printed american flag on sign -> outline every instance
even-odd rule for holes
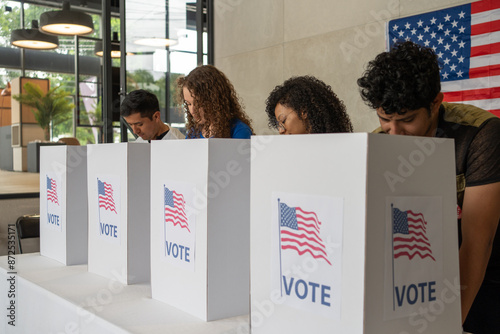
[[[47,200],[59,205],[58,200],[57,189],[57,185],[55,180],[51,178],[47,177]]]
[[[418,256],[423,259],[429,257],[435,261],[435,259],[432,254],[431,245],[426,235],[426,227],[427,223],[422,213],[415,213],[411,210],[403,211],[396,208],[392,208],[393,238],[393,249],[394,259],[401,257],[408,257],[411,261],[414,257]]]
[[[458,102],[474,105],[500,116],[500,0],[484,0],[469,4],[390,21],[388,25],[388,36],[389,48],[397,41],[410,41],[433,48],[438,57],[441,68],[441,84],[445,102]]]
[[[284,203],[279,203],[280,211],[280,227],[281,249],[291,249],[297,251],[300,256],[306,253],[310,254],[316,259],[324,259],[327,263],[331,265],[331,262],[328,260],[325,246],[320,236],[320,229],[321,223],[315,213],[302,210],[300,207],[290,207]]]
[[[117,213],[113,196],[113,190],[112,185],[102,181],[98,180],[98,196],[99,208],[103,208],[110,211]]]
[[[182,228],[188,229],[187,231],[191,232],[189,228],[188,221],[185,211],[185,202],[184,198],[182,194],[178,193],[174,190],[170,191],[167,187],[164,186],[164,198],[165,218],[165,222],[171,222],[174,226],[178,225]]]

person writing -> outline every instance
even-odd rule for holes
[[[157,140],[183,139],[184,135],[177,129],[171,127],[161,121],[159,102],[155,95],[145,90],[140,89],[130,92],[124,99],[120,107],[120,111],[121,115],[130,126],[135,134],[140,137],[135,142]]]
[[[381,53],[368,64],[368,68],[358,82],[363,100],[372,108],[376,110],[381,127],[375,131],[393,135],[406,135],[447,138],[454,138],[455,144],[458,210],[460,213],[458,218],[459,230],[459,252],[462,318],[464,331],[476,334],[500,333],[500,238],[498,228],[500,213],[500,119],[486,111],[470,105],[447,103],[443,102],[443,95],[441,91],[438,59],[433,50],[410,42],[398,43],[388,52]]]
[[[230,138],[249,139],[253,133],[250,120],[243,110],[233,86],[227,77],[219,70],[215,67],[210,65],[204,65],[196,68],[190,72],[187,76],[179,78],[177,82],[179,103],[183,105],[187,118],[187,123],[186,128],[187,132],[186,139],[201,138]]]
[[[288,79],[282,85],[275,87],[266,101],[266,111],[268,118],[270,128],[278,129],[280,134],[298,134],[321,133],[352,132],[353,128],[343,103],[336,95],[330,86],[326,85],[323,81],[311,76],[300,76]]]

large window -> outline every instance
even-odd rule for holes
[[[157,95],[160,101],[163,120],[184,131],[184,115],[177,105],[175,95],[175,80],[181,75],[185,75],[198,64],[201,52],[204,65],[208,62],[206,0],[199,10],[203,12],[202,34],[203,48],[198,50],[200,36],[197,32],[197,2],[181,0],[154,0],[148,1],[124,0],[125,36],[120,26],[118,1],[112,1],[112,11],[110,19],[112,39],[116,38],[122,43],[126,43],[127,55],[121,58],[126,60],[123,67],[119,58],[112,60],[113,72],[113,98],[116,102],[113,108],[114,141],[120,141],[120,120],[118,112],[120,96],[129,91],[140,88],[148,89]],[[103,86],[105,81],[102,77],[102,59],[94,54],[96,43],[102,39],[101,14],[102,4],[100,0],[88,0],[82,3],[85,7],[72,7],[74,9],[87,11],[92,16],[95,30],[91,35],[80,37],[59,37],[59,47],[53,50],[41,51],[16,48],[10,45],[10,37],[11,31],[22,27],[31,28],[33,20],[37,20],[43,12],[61,9],[52,6],[55,2],[42,1],[38,4],[36,0],[27,2],[0,0],[0,8],[4,11],[0,17],[0,88],[4,87],[14,78],[20,76],[43,78],[50,79],[51,87],[59,86],[72,94],[73,101],[77,106],[71,120],[52,128],[53,141],[59,137],[76,135],[82,144],[101,142],[105,140],[103,136],[103,118],[110,114],[102,108]],[[151,39],[156,42],[160,39],[169,39],[173,43],[168,45],[151,44]],[[120,79],[125,76],[125,87],[121,87]],[[133,134],[128,132],[128,138],[133,139]]]
[[[21,6],[21,2],[0,0],[0,5],[4,12],[0,17],[0,23],[2,27],[0,34],[0,77],[1,87],[5,87],[13,78],[20,76],[49,79],[51,88],[57,87],[70,93],[72,102],[76,101],[75,89],[76,85],[75,74],[75,48],[76,38],[59,36],[59,47],[53,50],[42,51],[38,50],[21,49],[10,45],[10,35],[13,29],[22,29],[21,19],[24,15],[24,28],[32,28],[32,20],[38,20],[43,12],[61,9],[39,5],[31,2]],[[60,124],[52,126],[51,138],[54,142],[61,137],[76,136],[82,144],[98,142],[99,135],[98,130],[85,127],[75,127],[74,118],[76,114],[68,115],[67,120]],[[94,38],[100,36],[100,15],[92,13],[95,31],[89,36]],[[90,42],[79,46],[80,52],[89,54],[94,52],[92,47],[94,42]],[[98,75],[100,69],[99,62],[96,66],[86,68],[86,75]]]
[[[203,50],[198,50],[198,42],[196,18],[196,2],[183,0],[173,0],[169,1],[153,0],[146,3],[133,0],[126,0],[126,45],[127,53],[126,64],[127,92],[137,89],[146,89],[158,96],[163,119],[183,131],[185,118],[181,108],[177,106],[176,95],[176,79],[180,76],[188,73],[197,66],[197,52],[204,53],[203,64],[207,64],[207,55],[209,51],[207,47],[206,8],[201,9],[204,13],[203,36]]]

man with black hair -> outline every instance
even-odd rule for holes
[[[131,127],[134,133],[139,136],[136,142],[144,141],[178,139],[183,139],[186,137],[177,129],[169,126],[161,121],[158,98],[153,94],[145,90],[140,89],[130,92],[123,101],[120,107],[120,112],[124,119]]]
[[[486,111],[470,105],[443,102],[443,95],[441,91],[438,59],[432,49],[420,46],[411,42],[398,43],[388,52],[383,52],[368,64],[368,68],[358,82],[363,100],[377,112],[381,127],[374,131],[395,135],[407,135],[448,138],[453,138],[455,143],[459,235],[459,253],[463,328],[467,332],[478,334],[500,333],[500,232],[498,228],[500,217],[500,119]]]

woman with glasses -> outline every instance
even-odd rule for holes
[[[277,129],[280,134],[299,134],[322,133],[352,132],[352,125],[350,119],[345,110],[345,106],[332,90],[330,86],[326,85],[323,81],[311,76],[300,76],[288,79],[282,85],[275,87],[266,101],[266,113],[268,113],[269,127]]]
[[[184,110],[187,116],[187,133],[186,138],[190,139],[195,138],[232,138],[249,139],[253,132],[251,125],[251,121],[243,110],[233,86],[226,76],[214,66],[208,65],[197,67],[184,77],[180,77],[177,81],[179,102],[184,105]]]

